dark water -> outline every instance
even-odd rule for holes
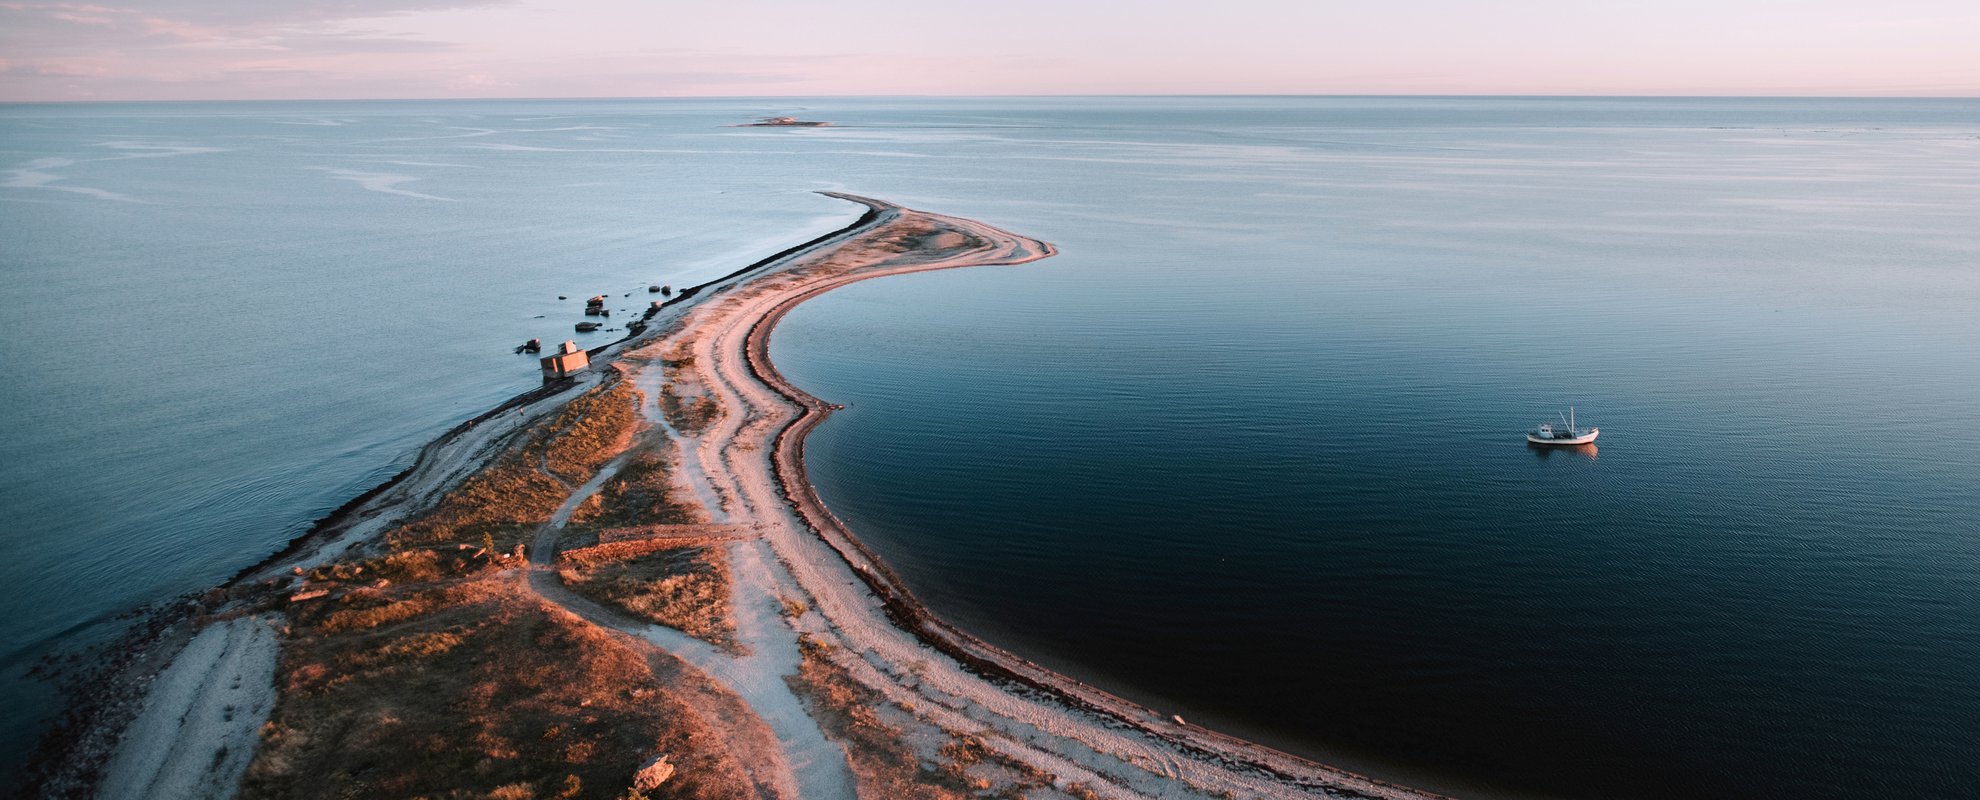
[[[1077,194],[1021,229],[1059,242],[1066,255],[1028,267],[912,276],[860,284],[807,304],[778,330],[775,357],[794,381],[851,408],[818,431],[808,452],[822,494],[940,613],[989,638],[1145,702],[1296,751],[1457,793],[1586,797],[1963,797],[1980,790],[1980,236],[1968,218],[1980,197],[1979,104],[1962,104],[1966,127],[1904,131],[1799,129],[1744,136],[1682,125],[1689,108],[1675,102],[1655,124],[1590,123],[1567,102],[1523,125],[1492,113],[1457,113],[1433,133],[1405,126],[1352,131],[1355,138],[1440,147],[1310,162],[1302,148],[1159,189],[1173,174],[1151,168],[1117,203]],[[1571,403],[1604,432],[1597,449],[1547,451],[1526,447],[1519,432]],[[1284,139],[1322,139],[1333,117],[1318,113]]]
[[[17,754],[50,706],[18,673],[36,658],[100,636],[123,609],[213,584],[276,549],[312,519],[403,466],[425,439],[536,381],[514,342],[568,336],[577,297],[711,277],[854,218],[858,209],[810,193],[837,188],[987,221],[1061,244],[1064,255],[1035,265],[901,277],[843,289],[800,308],[779,332],[777,358],[798,382],[851,408],[818,431],[811,454],[820,489],[940,612],[996,641],[1153,705],[1307,754],[1453,791],[1580,796],[1957,796],[1971,793],[1980,705],[1980,322],[1980,101],[1077,98],[1069,99],[154,104],[0,107],[0,400],[21,421],[0,445],[0,745]],[[1532,451],[1518,433],[1571,403],[1604,432],[1596,454]],[[790,113],[839,123],[810,131],[723,128],[749,116]]]

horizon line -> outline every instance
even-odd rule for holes
[[[1735,99],[1754,100],[1980,100],[1980,95],[1872,94],[1827,95],[1823,94],[1717,94],[1453,93],[1274,93],[1035,93],[1013,94],[920,94],[688,95],[625,95],[384,97],[182,98],[176,99],[112,98],[26,100],[0,99],[0,105],[76,105],[122,103],[243,103],[328,102],[332,103],[526,101],[536,102],[642,100],[834,100],[881,99],[1023,99],[1078,98],[1186,98],[1197,99],[1240,98],[1384,99],[1391,98],[1438,99],[1655,99],[1678,100]]]

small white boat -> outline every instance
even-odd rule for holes
[[[1558,428],[1550,422],[1542,422],[1536,430],[1528,432],[1527,439],[1530,443],[1546,445],[1578,445],[1593,443],[1599,434],[1599,428],[1580,429],[1576,427],[1573,414],[1574,410],[1571,405],[1570,412],[1563,420],[1566,424],[1564,428]]]

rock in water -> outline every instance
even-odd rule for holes
[[[675,767],[668,762],[667,756],[661,755],[636,773],[634,779],[634,788],[641,792],[649,792],[659,787],[675,774]]]

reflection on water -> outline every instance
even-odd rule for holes
[[[821,426],[805,449],[820,494],[938,613],[987,638],[1144,702],[1380,775],[1436,772],[1460,796],[1663,797],[1971,796],[1980,779],[1980,685],[1965,679],[1980,656],[1980,541],[1964,534],[1980,516],[1980,377],[1964,354],[1980,347],[1980,231],[1968,219],[1980,195],[1973,101],[1940,103],[1944,123],[1908,123],[1892,104],[1837,104],[1859,127],[1811,102],[1649,101],[1638,119],[1548,116],[1559,101],[1479,102],[1489,113],[1446,113],[1419,101],[1257,100],[1283,109],[1249,121],[1233,108],[1139,116],[1092,109],[1042,142],[968,144],[994,171],[930,170],[982,183],[922,190],[928,205],[1055,241],[1062,255],[1021,269],[934,273],[849,286],[796,309],[771,343],[779,369],[813,394],[862,409]],[[1605,464],[1591,445],[1520,448],[1519,429],[1572,404],[1624,437]],[[1862,421],[1891,413],[1941,420],[1935,438],[1899,444]],[[1033,172],[999,199],[994,181]],[[1534,297],[1573,296],[1536,314]]]
[[[1581,458],[1590,461],[1596,460],[1598,453],[1598,446],[1594,443],[1579,445],[1544,445],[1529,441],[1526,446],[1542,461],[1550,459],[1556,454]]]

